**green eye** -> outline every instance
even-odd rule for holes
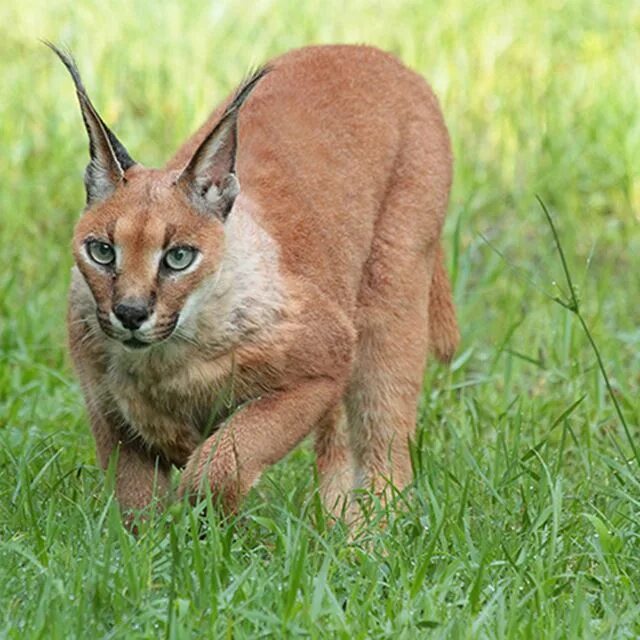
[[[105,266],[112,264],[115,260],[115,252],[113,246],[108,243],[97,240],[92,240],[87,243],[87,251],[91,259],[98,264]]]
[[[196,250],[190,247],[175,247],[167,252],[164,257],[163,262],[166,267],[172,270],[177,271],[184,270],[192,264],[197,254]]]

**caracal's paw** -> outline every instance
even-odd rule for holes
[[[251,487],[254,479],[246,468],[241,468],[238,462],[237,455],[231,435],[223,433],[219,435],[212,436],[193,452],[183,472],[179,489],[180,498],[186,495],[194,502],[206,496],[210,491],[213,501],[219,502],[226,512],[235,512],[241,499]]]

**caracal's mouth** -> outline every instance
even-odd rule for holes
[[[132,337],[122,341],[122,343],[125,347],[136,350],[143,349],[150,347],[154,343],[145,342],[140,340],[135,337]]]
[[[143,350],[158,345],[167,341],[174,333],[177,323],[178,315],[171,321],[161,331],[155,330],[151,336],[136,335],[138,332],[134,330],[129,337],[119,339],[126,348],[133,350]]]
[[[178,312],[172,317],[144,332],[142,332],[136,329],[132,330],[125,329],[113,326],[107,316],[98,313],[99,326],[107,337],[121,344],[128,350],[144,350],[162,343],[168,340],[174,333],[178,323],[179,315]]]

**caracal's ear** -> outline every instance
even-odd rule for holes
[[[43,42],[56,53],[69,72],[74,82],[81,111],[89,139],[90,161],[86,168],[85,175],[85,183],[88,206],[105,199],[112,194],[119,183],[125,180],[125,171],[136,163],[130,156],[126,149],[104,122],[92,104],[87,94],[75,63],[70,54],[64,52],[50,42]]]
[[[250,75],[237,91],[218,122],[200,145],[178,178],[176,184],[185,190],[197,209],[225,220],[231,209],[240,189],[239,183],[235,173],[235,164],[237,144],[237,121],[240,108],[260,80],[269,72],[269,68],[263,67]]]

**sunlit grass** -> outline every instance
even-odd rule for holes
[[[515,2],[254,2],[36,2],[0,6],[0,241],[4,258],[0,270],[0,609],[4,614],[0,637],[234,637],[390,638],[441,637],[539,638],[636,637],[640,634],[640,472],[580,323],[552,298],[569,299],[561,264],[536,195],[545,200],[556,222],[584,317],[602,355],[612,387],[638,449],[640,373],[640,231],[640,6],[633,1]],[[223,521],[179,507],[151,523],[137,541],[123,531],[108,485],[98,468],[79,390],[65,354],[64,322],[71,231],[83,201],[81,176],[87,157],[86,141],[69,77],[38,38],[66,45],[74,52],[94,102],[136,158],[149,165],[161,165],[248,69],[289,48],[315,42],[366,42],[394,52],[430,80],[440,98],[455,146],[456,176],[445,238],[464,341],[450,370],[433,364],[427,373],[415,448],[416,486],[381,529],[377,511],[360,539],[352,542],[341,527],[328,529],[315,492],[310,451],[304,446],[267,474],[238,517]]]

